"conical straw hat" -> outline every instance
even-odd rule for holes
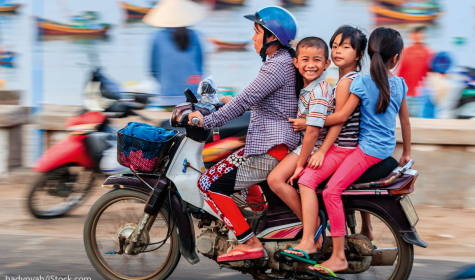
[[[196,23],[205,17],[206,11],[205,7],[190,0],[162,0],[157,3],[146,15],[143,19],[143,22],[149,25],[159,27],[167,27],[169,28],[190,26]]]

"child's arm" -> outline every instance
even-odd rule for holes
[[[314,149],[318,139],[320,129],[323,128],[328,111],[329,102],[331,98],[331,89],[326,82],[324,84],[326,88],[324,90],[321,84],[316,86],[310,94],[311,98],[308,100],[309,112],[306,118],[306,130],[296,168],[293,174],[288,181],[291,186],[294,180],[296,180],[304,169],[308,159]]]
[[[342,123],[337,125],[331,126],[326,136],[324,141],[318,150],[312,156],[309,161],[308,166],[315,169],[320,168],[323,162],[326,153],[337,139],[343,127],[344,123]],[[345,78],[339,82],[336,92],[336,100],[335,113],[340,111],[348,100],[350,95],[349,89],[353,79]],[[325,121],[325,126],[327,126],[327,121]],[[328,118],[330,115],[326,117]]]
[[[325,126],[332,126],[345,123],[354,111],[358,105],[360,101],[360,98],[356,95],[351,93],[347,101],[343,107],[340,111],[335,113],[328,116],[325,122]]]
[[[313,125],[307,125],[307,127],[304,138],[302,142],[302,146],[298,160],[296,168],[293,175],[288,179],[288,184],[293,185],[293,181],[298,178],[299,174],[304,170],[306,162],[314,148],[318,139],[319,132],[321,127],[311,126]]]
[[[401,157],[399,162],[399,166],[403,166],[406,163],[411,159],[411,128],[409,118],[408,106],[405,98],[404,98],[401,104],[401,109],[400,107],[399,115],[401,126],[402,135],[403,141],[403,153]]]

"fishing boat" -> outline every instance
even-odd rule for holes
[[[5,52],[0,52],[0,64],[3,65],[9,65],[13,64],[14,60],[17,56],[17,53],[12,52],[8,51],[3,51]]]
[[[236,50],[243,49],[248,45],[249,41],[239,42],[227,42],[219,40],[212,38],[207,38],[207,40],[214,43],[218,48],[223,49],[232,49]]]
[[[90,20],[80,20],[79,17],[75,18],[77,21],[81,21],[81,23],[71,24],[64,24],[36,17],[36,23],[38,28],[38,32],[41,34],[71,35],[99,35],[104,36],[110,28],[110,24],[98,24],[90,23]]]
[[[296,6],[305,5],[307,1],[305,0],[282,0],[282,4],[284,5],[291,6]]]
[[[127,3],[123,2],[119,2],[119,5],[126,11],[127,17],[127,18],[132,19],[130,18],[135,18],[139,19],[144,17],[151,9],[152,8],[148,8],[131,5]]]
[[[438,14],[436,13],[408,13],[397,11],[385,7],[374,5],[369,8],[377,17],[377,20],[384,21],[398,21],[421,22],[429,22],[433,21],[437,18]]]
[[[21,4],[6,4],[4,5],[0,5],[0,12],[3,13],[13,13],[17,11],[17,9],[21,7]]]
[[[217,6],[230,6],[243,5],[245,1],[246,0],[206,0],[203,2],[213,4]]]

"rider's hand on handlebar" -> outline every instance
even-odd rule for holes
[[[411,156],[409,155],[405,155],[403,154],[400,159],[399,162],[399,166],[401,167],[405,165],[405,164],[411,160]]]
[[[309,168],[317,169],[321,167],[325,156],[325,153],[321,152],[318,150],[312,155],[309,161],[307,166],[311,167]]]
[[[188,116],[188,124],[192,126],[195,125],[192,123],[192,119],[194,118],[198,118],[199,122],[199,124],[195,126],[202,127],[203,127],[203,118],[202,114],[198,111],[196,111],[191,113]]]
[[[289,119],[290,124],[291,123],[294,130],[295,131],[301,131],[306,129],[306,118],[298,118],[296,119]]]
[[[230,96],[225,96],[219,100],[226,104],[233,98]]]
[[[295,170],[293,175],[291,176],[287,182],[290,186],[293,186],[294,182],[294,181],[298,180],[300,173],[304,170],[304,166],[297,166]]]

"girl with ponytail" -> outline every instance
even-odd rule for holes
[[[345,216],[341,198],[342,192],[365,172],[371,166],[389,157],[393,154],[396,143],[395,133],[396,125],[396,115],[399,114],[402,129],[403,143],[403,153],[399,163],[401,167],[410,160],[411,136],[408,107],[406,101],[407,86],[403,78],[398,77],[390,71],[398,64],[403,48],[403,41],[399,32],[390,28],[380,27],[373,31],[369,38],[368,47],[368,53],[371,59],[370,74],[356,77],[350,85],[350,96],[342,109],[326,118],[325,126],[337,125],[345,122],[359,104],[360,106],[360,131],[358,141],[358,146],[341,164],[328,183],[326,188],[323,192],[323,197],[329,218],[333,243],[333,253],[330,259],[322,264],[311,268],[318,274],[333,274],[329,272],[345,270],[348,266],[344,251],[345,243]]]

